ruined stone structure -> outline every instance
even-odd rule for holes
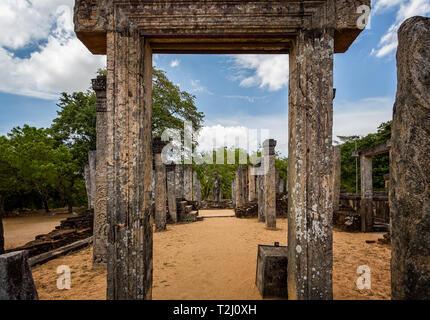
[[[360,205],[361,227],[361,232],[371,232],[373,228],[373,208],[372,204],[373,194],[373,179],[372,175],[373,171],[372,161],[372,157],[384,153],[389,152],[391,148],[391,144],[389,140],[385,143],[365,150],[359,151],[355,151],[352,156],[360,159],[361,187],[361,200]]]
[[[233,179],[232,182],[231,186],[232,196],[232,203],[234,208],[236,204],[236,198],[235,183],[236,185],[235,181],[237,180]]]
[[[278,187],[277,189],[277,193],[282,194],[280,193],[284,193],[285,187],[285,183],[284,179],[280,178],[279,181]]]
[[[192,168],[193,167],[189,166],[185,168],[184,173],[184,198],[188,201],[192,201],[193,199],[193,173]]]
[[[334,163],[333,172],[333,210],[335,211],[339,210],[340,199],[341,179],[341,147],[336,145],[333,149],[334,154],[333,159],[333,165]]]
[[[168,209],[170,217],[173,223],[175,223],[178,221],[177,216],[176,194],[176,174],[175,169],[176,165],[174,164],[168,164],[170,165],[166,165],[166,171],[167,189],[168,205]]]
[[[403,23],[398,32],[399,47],[397,52],[398,82],[396,101],[394,107],[391,144],[390,163],[391,176],[390,183],[391,237],[392,247],[391,270],[392,299],[430,299],[430,164],[430,33],[430,18],[418,17],[413,17]]]
[[[201,204],[201,186],[200,181],[198,178],[197,172],[195,170],[193,173],[193,201],[196,201],[198,205],[199,208]]]
[[[288,267],[288,296],[292,299],[332,299],[332,186],[332,144],[333,54],[345,52],[361,31],[356,25],[363,15],[358,9],[360,5],[370,5],[370,0],[305,0],[299,1],[263,0],[256,2],[241,0],[232,1],[212,0],[198,2],[181,0],[170,1],[76,0],[74,21],[76,34],[92,53],[107,55],[107,160],[107,213],[110,226],[108,258],[108,299],[150,299],[152,294],[152,230],[149,222],[152,173],[151,128],[152,53],[289,53],[290,61],[289,102],[289,163],[288,194],[289,198]]]
[[[236,194],[235,199],[235,203],[236,207],[239,207],[244,205],[245,203],[244,199],[245,197],[243,191],[243,176],[242,178],[243,172],[242,166],[240,163],[236,171],[235,180],[235,190]]]
[[[265,204],[264,198],[265,200],[264,193],[264,175],[259,175],[257,176],[258,204],[258,221],[261,222],[265,222],[265,218],[264,207],[265,209],[264,202]]]
[[[252,164],[249,164],[248,167],[248,201],[251,202],[256,200],[257,199],[256,186],[256,176],[253,174],[253,170],[254,168]]]
[[[221,199],[222,188],[221,187],[221,180],[218,176],[218,174],[216,171],[212,180],[212,200],[216,202],[219,202]]]
[[[88,204],[88,208],[90,209],[94,209],[95,198],[96,188],[96,166],[97,156],[96,151],[89,151],[88,154],[88,164],[85,166],[84,171],[86,188],[87,192]]]
[[[275,148],[277,141],[270,139],[263,142],[264,153],[263,154],[265,170],[264,179],[264,212],[266,224],[266,227],[270,229],[276,229],[276,180],[275,157]]]
[[[176,198],[183,199],[184,197],[184,168],[182,164],[176,164],[175,168],[176,180],[175,178],[176,186]]]
[[[0,255],[0,300],[38,300],[38,296],[28,259],[28,253],[25,251],[18,251]]]
[[[92,80],[92,87],[96,94],[96,149],[96,161],[95,188],[93,237],[93,267],[96,268],[100,267],[105,269],[107,262],[107,240],[109,227],[107,217],[107,191],[106,150],[107,146],[106,142],[107,132],[106,79],[106,76],[100,76]]]
[[[164,164],[162,160],[162,151],[166,143],[159,138],[155,138],[153,141],[153,150],[155,161],[155,190],[154,188],[155,196],[155,215],[154,213],[155,231],[157,232],[166,230],[167,217],[166,210],[166,169]]]

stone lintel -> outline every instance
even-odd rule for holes
[[[157,0],[139,1],[129,1],[115,0],[111,1],[77,0],[74,10],[75,33],[93,54],[106,54],[107,40],[107,32],[112,31],[121,32],[135,27],[143,36],[150,36],[155,53],[238,53],[242,52],[253,53],[289,53],[291,49],[291,40],[297,36],[298,30],[310,30],[322,28],[334,29],[334,49],[336,53],[345,52],[362,30],[357,23],[364,14],[357,9],[362,5],[370,6],[370,0],[307,0],[286,2],[281,0],[261,0],[257,2],[242,0],[231,1],[213,0],[201,1],[197,4],[186,0],[173,0],[161,2]],[[165,45],[164,38],[171,40]]]
[[[368,157],[372,157],[381,154],[385,153],[390,152],[391,148],[391,142],[389,139],[388,141],[382,144],[363,150],[353,152],[352,155],[353,158],[360,158],[360,156]]]

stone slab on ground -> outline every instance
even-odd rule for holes
[[[37,292],[28,260],[28,253],[25,251],[19,251],[0,255],[0,300],[38,300],[38,296]]]

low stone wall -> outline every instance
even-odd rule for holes
[[[201,201],[201,203],[200,208],[205,210],[216,209],[234,209],[233,202],[234,201],[230,200],[226,199],[228,200],[220,200],[219,202],[211,200],[205,200]]]
[[[374,220],[383,223],[390,223],[390,212],[388,198],[388,192],[374,192],[372,201],[373,213]],[[341,206],[351,208],[353,211],[358,213],[360,211],[360,207],[361,195],[342,192],[340,195],[340,200]]]
[[[241,218],[258,217],[258,204],[257,200],[252,202],[248,202],[243,206],[235,208],[235,213],[236,217]],[[276,195],[277,200],[276,201],[276,217],[280,217],[284,218],[288,217],[288,193],[281,193]]]

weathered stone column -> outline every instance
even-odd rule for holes
[[[193,200],[196,201],[197,201],[199,208],[201,204],[201,188],[200,181],[198,178],[197,172],[195,170],[193,173]]]
[[[220,202],[221,198],[221,181],[218,176],[218,174],[216,171],[212,180],[212,200],[215,202]]]
[[[339,210],[340,199],[341,177],[341,146],[336,146],[332,149],[334,150],[334,154],[333,165],[334,163],[333,172],[333,210],[335,211]]]
[[[107,299],[151,299],[152,295],[153,253],[152,248],[153,231],[150,223],[151,203],[152,157],[151,141],[152,137],[152,53],[148,42],[137,32],[125,29],[121,32],[111,31],[107,32],[107,143],[107,215],[110,228],[108,246]]]
[[[373,191],[372,168],[372,158],[360,154],[360,161],[361,183],[361,199],[360,204],[361,226],[361,232],[368,232],[372,231],[373,221],[372,222],[373,211],[373,207],[372,203],[373,197]]]
[[[174,223],[178,222],[177,221],[177,217],[176,196],[176,174],[175,169],[176,165],[174,164],[173,164],[166,165],[167,184],[167,188],[168,206],[170,216]]]
[[[258,175],[257,177],[258,205],[258,221],[261,222],[265,222],[265,218],[264,209],[265,208],[264,203],[265,203],[264,199],[264,175]]]
[[[276,229],[276,187],[275,152],[276,142],[274,139],[270,139],[263,142],[264,154],[263,153],[265,170],[264,179],[264,212],[266,224],[266,227],[270,229]]]
[[[246,168],[243,168],[242,175],[242,187],[243,189],[241,194],[242,194],[243,199],[241,200],[243,204],[246,204],[248,200],[248,172]]]
[[[251,163],[249,164],[248,165],[248,191],[249,189],[248,200],[249,202],[254,201],[255,201],[257,197],[256,194],[256,176],[252,174],[253,172],[254,167]]]
[[[397,96],[394,107],[390,159],[390,198],[392,251],[391,262],[391,279],[392,299],[415,299],[430,300],[430,124],[430,18],[414,17],[405,21],[399,30],[398,35],[399,44],[397,52],[398,82]]]
[[[88,202],[88,208],[90,209],[94,209],[95,196],[96,188],[96,168],[97,156],[96,151],[89,151],[88,154],[88,164],[84,167],[85,180]]]
[[[159,138],[155,138],[153,141],[153,151],[155,159],[155,215],[154,213],[155,230],[156,232],[165,231],[166,229],[167,216],[166,211],[166,169],[164,164],[162,160],[162,151],[166,143]]]
[[[182,164],[176,164],[175,170],[176,178],[176,198],[183,199],[184,197],[184,168]]]
[[[235,184],[236,198],[236,207],[240,207],[244,205],[243,198],[244,200],[243,191],[243,176],[242,178],[243,172],[242,165],[239,164],[237,169],[236,172],[235,180],[236,186]]]
[[[107,245],[109,228],[107,218],[107,205],[106,150],[107,146],[106,142],[107,126],[106,85],[106,76],[98,76],[97,78],[92,80],[92,86],[97,98],[96,105],[97,118],[96,119],[96,132],[97,136],[96,141],[96,157],[95,194],[94,209],[93,242],[93,268],[105,268],[107,263]]]
[[[187,201],[191,201],[193,200],[192,195],[193,195],[192,188],[192,181],[193,177],[192,168],[191,166],[187,166],[184,171],[184,197]]]
[[[321,29],[317,30],[300,31],[294,42],[290,52],[289,109],[288,211],[288,295],[290,299],[332,299],[332,183],[333,153],[332,149],[333,99],[333,71],[334,31],[330,29]]]
[[[276,193],[277,193],[281,192],[279,191],[280,179],[279,171],[278,171],[275,166],[275,183]]]
[[[279,183],[278,193],[284,193],[285,186],[285,182],[284,179],[280,178]]]
[[[236,195],[235,186],[236,182],[235,181],[237,180],[233,179],[231,184],[232,198],[232,204],[234,208],[236,205]]]

